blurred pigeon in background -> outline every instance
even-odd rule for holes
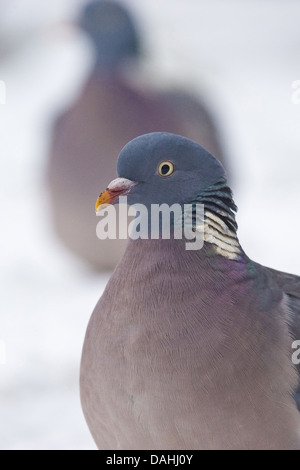
[[[114,268],[124,252],[127,240],[110,240],[100,241],[96,235],[96,226],[93,209],[94,196],[100,186],[112,179],[115,172],[115,156],[128,141],[141,134],[156,131],[167,131],[185,135],[199,142],[221,160],[224,160],[215,123],[206,108],[194,98],[187,94],[168,91],[164,93],[148,89],[145,85],[138,83],[138,72],[136,68],[140,55],[141,47],[138,33],[130,15],[118,2],[101,0],[93,2],[87,5],[82,13],[80,24],[93,43],[96,54],[95,66],[76,103],[58,119],[55,126],[48,168],[48,181],[54,225],[58,235],[68,249],[81,258],[96,270],[110,270]]]
[[[300,278],[266,268],[250,260],[241,247],[237,237],[236,209],[223,167],[213,156],[195,142],[180,136],[166,133],[154,133],[134,139],[120,153],[117,168],[118,178],[112,182],[97,201],[97,211],[104,205],[118,203],[119,196],[126,192],[129,204],[142,203],[148,208],[153,204],[204,204],[203,249],[186,251],[185,239],[138,239],[129,241],[125,255],[112,276],[92,316],[84,345],[81,372],[81,394],[84,413],[94,440],[101,449],[300,449],[300,417],[296,401],[299,397],[299,374],[292,362],[292,345],[294,338],[300,339]],[[193,226],[197,233],[200,226]]]

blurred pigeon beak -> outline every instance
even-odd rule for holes
[[[107,205],[114,204],[118,202],[120,196],[125,196],[129,194],[132,188],[138,184],[138,183],[125,178],[117,178],[111,182],[106,190],[101,194],[97,200],[96,205],[96,215]]]

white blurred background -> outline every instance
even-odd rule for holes
[[[81,349],[88,320],[109,276],[91,274],[87,268],[68,253],[56,239],[52,229],[44,178],[51,126],[56,117],[77,95],[92,66],[93,57],[91,48],[84,35],[70,26],[84,0],[52,0],[46,3],[39,0],[0,0],[0,80],[6,84],[6,104],[0,104],[1,255],[0,382],[0,449],[95,449],[80,409],[78,380]],[[291,86],[300,76],[300,3],[296,0],[177,0],[123,0],[135,15],[144,41],[143,73],[160,85],[176,84],[206,98],[215,114],[228,156],[229,171],[238,207],[239,237],[246,254],[260,263],[282,270],[300,274],[300,216],[298,207],[300,202],[300,94]]]

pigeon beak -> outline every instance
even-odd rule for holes
[[[96,205],[96,215],[107,205],[114,204],[118,202],[120,196],[125,196],[129,194],[132,188],[138,184],[138,183],[125,178],[117,178],[111,182],[106,190],[101,194],[97,200]]]

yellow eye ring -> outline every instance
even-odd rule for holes
[[[171,175],[174,171],[174,165],[172,162],[168,161],[164,161],[160,163],[158,167],[158,171],[159,175],[163,177],[167,177]]]

